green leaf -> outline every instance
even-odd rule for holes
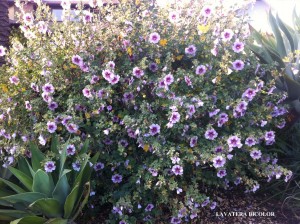
[[[29,148],[32,154],[31,161],[32,163],[32,167],[34,171],[36,171],[41,168],[41,163],[45,158],[44,154],[38,149],[37,145],[31,142]]]
[[[59,154],[58,148],[59,144],[59,140],[57,135],[54,135],[52,138],[51,147],[51,151],[55,153],[55,154]]]
[[[89,139],[86,139],[81,149],[79,154],[83,154],[88,152],[87,151],[89,146]]]
[[[32,215],[31,213],[23,211],[12,209],[0,209],[0,220],[13,220],[17,218],[21,218],[23,217]]]
[[[285,24],[283,22],[278,15],[277,13],[276,17],[278,24],[281,30],[283,31],[287,38],[289,42],[291,49],[292,52],[296,51],[295,50],[295,46],[294,41],[292,35],[289,31]]]
[[[300,95],[300,83],[295,81],[289,76],[285,74],[286,75],[284,75],[287,87],[288,93],[288,98],[292,100],[299,99]]]
[[[70,186],[68,182],[68,180],[66,174],[72,170],[64,170],[63,174],[59,179],[56,185],[52,194],[53,198],[57,199],[60,203],[62,205],[64,205],[65,201],[67,197],[70,192]]]
[[[55,218],[62,217],[63,213],[62,207],[59,202],[58,200],[51,198],[44,198],[36,201],[29,205],[29,209],[35,212],[41,213],[45,216],[49,218]]]
[[[67,224],[68,222],[68,220],[67,219],[56,218],[52,219],[51,219],[44,223],[47,224]]]
[[[87,203],[90,195],[90,182],[89,182],[84,185],[85,187],[84,191],[83,192],[84,199],[82,199],[84,200],[80,203],[80,201],[81,199],[80,197],[77,203],[78,205],[79,203],[81,204],[80,205],[76,212],[72,218],[72,220],[75,220],[82,210]],[[77,205],[76,204],[75,209],[79,206]]]
[[[34,171],[28,161],[26,160],[27,165],[29,170],[32,177],[33,178],[36,172]]]
[[[16,203],[26,203],[30,204],[37,200],[42,198],[46,198],[46,195],[41,193],[35,192],[27,192],[25,193],[21,193],[4,197],[1,197],[0,200],[1,201],[3,200],[13,204]]]
[[[29,168],[27,164],[27,160],[25,158],[21,157],[18,159],[18,170],[20,170],[26,174],[26,175],[31,176],[31,173]]]
[[[60,155],[60,166],[59,171],[59,175],[58,179],[59,178],[63,175],[64,167],[64,166],[66,159],[67,155],[66,157],[66,152],[67,146],[65,146],[61,152]]]
[[[9,181],[2,178],[0,178],[0,182],[3,182],[5,184],[17,193],[24,193],[27,192],[15,184]]]
[[[69,219],[73,212],[74,206],[76,202],[79,197],[78,198],[79,190],[79,185],[76,185],[72,190],[70,194],[67,196],[64,206],[64,218],[65,218]]]
[[[50,197],[52,196],[53,188],[54,190],[53,182],[51,182],[49,177],[47,173],[44,171],[40,169],[36,172],[36,173],[33,180],[33,185],[32,190],[35,192],[39,192],[44,194]]]
[[[15,220],[9,223],[12,224],[42,224],[46,222],[47,220],[41,217],[37,216],[29,216]]]
[[[24,173],[12,167],[7,168],[12,172],[19,181],[30,191],[32,190],[33,179],[28,176]]]
[[[270,9],[269,14],[269,22],[270,24],[276,39],[277,45],[277,49],[281,57],[283,57],[287,56],[286,50],[285,47],[282,36],[278,27],[275,17],[272,14]]]

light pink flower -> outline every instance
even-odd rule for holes
[[[10,82],[15,85],[18,85],[20,80],[19,79],[17,76],[13,76],[9,78]]]
[[[26,26],[27,25],[28,27],[28,25],[32,25],[34,20],[34,18],[32,14],[30,13],[26,13],[23,15],[23,19]]]
[[[0,57],[3,57],[6,53],[6,49],[2,46],[0,46]]]
[[[203,15],[205,17],[210,17],[212,13],[213,12],[211,7],[209,6],[204,6],[201,11],[201,15]]]
[[[178,165],[174,165],[172,168],[172,172],[177,176],[178,175],[182,175],[183,174],[183,170],[182,166]]]
[[[205,73],[207,70],[206,66],[202,65],[198,66],[197,65],[196,72],[197,75],[201,75],[205,74]]]
[[[152,135],[153,136],[159,133],[160,133],[160,126],[157,124],[151,124],[149,128],[150,128],[150,133],[149,131],[150,135]]]
[[[233,51],[237,53],[239,53],[243,51],[244,49],[244,43],[239,41],[240,40],[236,40],[232,47]]]
[[[185,53],[192,56],[195,56],[197,49],[194,45],[191,45],[186,48],[185,49]]]
[[[233,35],[234,34],[232,30],[228,29],[226,29],[221,33],[221,37],[224,42],[230,41],[232,39]]]
[[[214,157],[213,160],[213,165],[215,168],[219,168],[224,166],[226,162],[226,158],[224,158],[221,156],[216,156],[218,157]]]
[[[244,62],[240,60],[236,60],[231,64],[233,65],[233,69],[237,71],[239,71],[244,69]]]
[[[138,77],[136,78],[140,78],[144,75],[144,71],[141,69],[137,67],[133,68],[133,76]]]
[[[164,79],[164,83],[169,86],[170,85],[173,83],[174,79],[174,78],[172,74],[169,74],[165,76]]]
[[[149,37],[149,42],[152,43],[157,44],[160,40],[160,35],[156,32],[152,33],[151,33]]]
[[[169,15],[169,19],[171,23],[175,23],[178,22],[179,18],[179,16],[178,12],[170,12]]]

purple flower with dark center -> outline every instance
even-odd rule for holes
[[[49,103],[52,101],[52,97],[48,94],[50,93],[44,92],[43,91],[42,96],[43,100],[48,103]]]
[[[138,77],[136,78],[140,78],[144,75],[144,71],[141,69],[137,67],[133,68],[133,76]]]
[[[100,162],[96,163],[93,167],[95,171],[98,171],[104,169],[104,164]]]
[[[197,143],[198,137],[197,136],[193,136],[190,140],[190,147],[195,147]]]
[[[133,93],[129,92],[130,93],[124,93],[123,98],[125,102],[127,102],[133,99],[134,99],[134,97]]]
[[[58,104],[55,102],[53,101],[48,104],[48,108],[53,111],[57,108],[58,108]]]
[[[253,150],[250,152],[250,156],[255,160],[260,159],[262,154],[260,150],[255,150],[257,149]]]
[[[216,109],[210,112],[209,113],[209,117],[212,117],[218,114],[220,110],[221,109]]]
[[[182,166],[178,165],[174,165],[172,168],[172,172],[177,176],[178,175],[182,175],[183,174],[183,170]]]
[[[114,75],[110,81],[108,82],[113,85],[114,85],[118,83],[120,78],[120,76],[118,75]]]
[[[220,178],[222,178],[227,175],[227,174],[226,170],[222,169],[223,170],[219,170],[217,173],[217,176]]]
[[[74,170],[78,172],[80,171],[81,165],[79,161],[75,161],[77,162],[73,162],[72,165],[73,170]]]
[[[162,81],[159,81],[158,87],[161,88],[166,88],[167,86],[164,80],[160,80]]]
[[[180,163],[178,162],[180,162],[180,158],[176,156],[172,157],[171,156],[172,164]]]
[[[185,81],[188,86],[192,86],[192,82],[188,76],[183,77],[185,78]]]
[[[112,109],[112,106],[110,105],[109,105],[105,108],[109,111],[113,110]]]
[[[149,134],[152,136],[156,135],[156,134],[160,133],[160,125],[156,124],[151,124],[149,128],[150,128]]]
[[[240,148],[242,147],[241,140],[239,137],[235,136],[230,136],[227,141],[227,143],[230,149],[235,148],[235,147]]]
[[[56,169],[55,162],[53,161],[47,161],[44,166],[45,171],[48,173],[48,172],[52,172]]]
[[[256,139],[252,137],[248,137],[245,141],[245,144],[250,147],[256,144],[257,144],[257,143]]]
[[[39,88],[35,83],[31,83],[31,87],[35,92],[39,92]]]
[[[235,53],[239,53],[243,51],[244,49],[244,43],[239,41],[240,40],[236,40],[232,47],[232,48]]]
[[[213,165],[215,168],[219,168],[224,166],[226,162],[226,158],[223,158],[222,156],[218,156],[214,158],[213,159]]]
[[[48,83],[46,83],[42,88],[43,92],[50,93],[54,93],[54,89],[55,90],[52,84]]]
[[[169,74],[165,76],[164,79],[165,84],[169,86],[171,84],[174,82],[174,78],[172,74]]]
[[[80,69],[84,72],[89,72],[89,66],[85,63],[83,63],[80,67]]]
[[[71,124],[67,124],[66,127],[68,131],[68,132],[72,133],[76,133],[78,130],[78,126],[76,124],[70,123]]]
[[[264,137],[265,141],[274,141],[275,139],[275,132],[273,131],[269,131],[265,133]]]
[[[205,17],[210,17],[212,13],[212,10],[210,6],[204,6],[201,11],[201,15]]]
[[[92,18],[93,14],[87,11],[84,11],[83,22],[86,23],[92,22]]]
[[[158,171],[156,169],[150,168],[148,170],[151,174],[153,176],[157,176],[158,175]]]
[[[197,49],[194,45],[191,45],[186,48],[185,49],[185,53],[192,56],[195,56]]]
[[[9,78],[10,82],[15,85],[18,85],[20,81],[18,77],[17,76],[13,76]]]
[[[62,117],[58,118],[60,119],[62,124],[65,126],[69,123],[68,122],[73,118],[71,116],[67,116],[63,118]]]
[[[84,88],[82,91],[83,95],[87,98],[93,98],[93,95],[91,90],[87,88]]]
[[[170,119],[169,119],[172,124],[173,124],[177,123],[180,119],[180,114],[177,112],[172,112]]]
[[[77,64],[75,65],[82,66],[83,64],[83,59],[78,55],[74,55],[72,58],[72,63]]]
[[[196,70],[196,74],[198,75],[202,75],[206,73],[207,69],[206,66],[202,65],[198,65],[200,66],[197,66]]]
[[[68,156],[76,154],[75,153],[76,149],[74,145],[72,144],[73,145],[68,145],[66,149],[66,152]]]
[[[204,207],[208,205],[210,201],[210,200],[211,199],[207,198],[202,202],[201,207]]]
[[[156,32],[152,33],[151,33],[149,37],[149,42],[152,43],[157,44],[158,43],[160,39],[160,35]]]
[[[181,223],[181,219],[177,217],[172,217],[170,222],[172,223],[170,224],[180,224]]]
[[[286,123],[287,122],[283,121],[276,126],[280,129],[281,129],[285,127]]]
[[[254,98],[256,94],[256,90],[251,88],[249,88],[242,94],[242,98],[246,99],[250,101]]]
[[[153,62],[149,64],[149,68],[152,72],[156,72],[158,69],[158,65],[155,63]]]
[[[227,114],[225,113],[221,113],[219,116],[218,123],[218,127],[222,127],[226,122],[228,122],[229,119]]]
[[[114,76],[113,72],[109,71],[111,70],[105,69],[107,70],[102,71],[102,75],[107,81],[111,81],[112,80]]]
[[[178,22],[179,18],[179,14],[176,12],[170,12],[169,15],[169,19],[171,23],[175,23]]]
[[[124,148],[128,146],[128,144],[127,140],[123,139],[122,138],[119,142],[120,145],[124,147]]]
[[[235,185],[239,185],[241,182],[241,178],[239,177],[238,176],[234,182]]]
[[[7,50],[2,46],[0,46],[0,57],[2,57],[6,54],[5,50]]]
[[[127,131],[128,136],[132,138],[136,138],[138,136],[134,133],[136,132],[132,129],[130,127]]]
[[[234,34],[232,30],[228,29],[226,29],[221,33],[221,37],[224,42],[230,41],[232,39],[233,35]]]
[[[113,183],[121,183],[122,181],[122,176],[118,174],[114,174],[116,175],[113,175],[111,179]]]
[[[121,224],[126,224],[128,223],[123,220],[122,220],[118,223]]]
[[[218,134],[213,128],[208,130],[205,132],[205,138],[209,140],[214,140],[218,135]]]
[[[188,109],[187,112],[190,117],[196,112],[195,107],[194,105],[188,105]]]
[[[236,60],[231,64],[233,65],[233,69],[237,71],[239,71],[244,69],[244,62],[240,60]]]
[[[145,211],[150,212],[154,207],[154,205],[152,204],[148,204],[145,209]]]
[[[32,110],[32,107],[29,101],[25,101],[25,108],[30,111]]]
[[[223,151],[223,147],[221,146],[217,146],[214,151],[216,152],[214,153],[221,153]]]
[[[48,121],[47,124],[47,128],[49,132],[50,133],[54,133],[56,131],[57,127],[56,123],[54,122]]]
[[[107,64],[107,67],[111,68],[109,69],[114,69],[115,67],[115,63],[113,61],[109,61]]]
[[[33,24],[34,19],[32,14],[28,13],[25,13],[23,16],[24,23],[27,25],[29,25]]]

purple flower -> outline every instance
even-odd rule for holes
[[[153,176],[157,176],[158,175],[158,171],[156,169],[150,168],[148,170],[152,175]]]
[[[78,126],[76,124],[70,123],[71,124],[67,124],[66,127],[68,131],[68,132],[72,133],[76,133],[78,130]]]
[[[49,132],[50,133],[54,133],[56,131],[57,127],[56,123],[54,122],[48,121],[47,124],[47,128]]]
[[[150,212],[154,207],[154,205],[152,204],[148,204],[145,209],[145,211]]]
[[[46,83],[42,88],[43,92],[48,93],[54,93],[54,88],[52,84],[48,83]]]
[[[216,202],[212,202],[210,206],[210,209],[213,210],[216,208],[217,204]]]
[[[30,111],[32,110],[32,107],[29,101],[25,101],[25,108]]]
[[[15,85],[18,85],[20,80],[19,79],[17,76],[13,76],[9,78],[10,82]]]
[[[92,98],[93,97],[92,92],[90,89],[86,88],[85,87],[82,91],[83,95],[87,98]]]
[[[220,178],[222,178],[227,175],[227,174],[226,170],[222,169],[223,170],[219,170],[217,173],[217,176]]]
[[[231,64],[233,65],[233,69],[237,71],[243,70],[244,66],[244,62],[240,60],[236,60]]]
[[[250,152],[250,156],[255,160],[260,159],[262,154],[260,150],[255,150],[257,149],[253,150]]]
[[[172,217],[170,223],[173,224],[180,224],[181,223],[181,219],[177,217]]]
[[[68,156],[76,154],[75,153],[76,149],[74,145],[72,144],[73,145],[68,145],[66,149],[66,152]]]
[[[86,23],[93,21],[92,20],[92,18],[93,14],[87,11],[84,11],[83,22]]]
[[[48,28],[46,23],[43,21],[39,21],[37,25],[38,29],[40,33],[46,34]]]
[[[107,64],[107,67],[111,68],[109,69],[114,69],[115,67],[115,63],[113,61],[109,61]]]
[[[188,109],[187,112],[190,117],[196,112],[195,107],[194,105],[188,105]]]
[[[204,6],[201,11],[201,15],[205,17],[210,17],[212,13],[212,10],[210,6]]]
[[[104,164],[100,162],[96,163],[94,166],[94,170],[97,171],[104,169]]]
[[[77,64],[75,65],[82,66],[83,64],[83,59],[78,55],[74,55],[72,58],[72,63]]]
[[[216,152],[214,153],[221,153],[223,151],[223,147],[221,146],[217,146],[214,151]]]
[[[102,75],[107,81],[111,81],[112,80],[114,76],[113,72],[109,71],[111,70],[105,69],[107,70],[102,71]]]
[[[122,138],[119,142],[119,144],[125,148],[129,145],[128,144],[127,140],[123,139]]]
[[[55,102],[53,101],[48,104],[48,108],[53,111],[57,108],[58,108],[58,104]]]
[[[228,29],[226,29],[221,33],[221,37],[224,42],[230,41],[232,39],[233,35],[234,34],[232,30]]]
[[[32,25],[34,20],[33,15],[29,13],[25,13],[23,16],[23,18],[25,25]]]
[[[178,22],[179,18],[179,14],[176,12],[170,12],[169,15],[169,19],[171,23],[175,23]]]
[[[197,136],[193,136],[190,140],[190,147],[195,147],[197,143],[198,137]]]
[[[118,75],[114,75],[110,81],[108,82],[113,85],[114,85],[118,83],[120,78],[120,76]]]
[[[2,57],[6,54],[5,50],[7,50],[2,46],[0,46],[0,57]]]
[[[126,224],[128,223],[123,220],[122,220],[118,223],[121,224]]]
[[[48,172],[52,172],[56,169],[55,162],[51,161],[47,161],[44,166],[45,171]]]
[[[255,138],[251,137],[248,137],[245,141],[245,144],[250,147],[258,143],[256,141]]]
[[[249,88],[242,94],[242,98],[246,99],[250,101],[254,98],[256,94],[256,90],[251,88]]]
[[[234,147],[240,148],[242,147],[241,140],[239,137],[235,136],[230,136],[227,141],[227,143],[230,149],[232,150],[232,148],[236,148]]]
[[[228,122],[229,119],[227,114],[225,113],[221,113],[219,116],[218,123],[218,127],[222,127],[226,122]]]
[[[151,33],[149,37],[149,42],[152,43],[157,44],[158,43],[160,39],[160,35],[156,32],[152,33]]]
[[[130,92],[128,93],[124,93],[123,98],[125,102],[127,102],[133,99],[134,99],[134,95]]]
[[[236,111],[242,113],[246,111],[248,104],[247,102],[243,101],[241,101],[235,108]]]
[[[35,92],[39,92],[39,88],[35,83],[31,83],[31,87]]]
[[[157,124],[151,124],[149,128],[150,128],[150,135],[153,136],[159,133],[160,133],[160,126]]]
[[[50,93],[44,92],[43,91],[42,96],[43,100],[48,103],[49,103],[52,101],[52,97],[48,94]]]
[[[219,168],[224,166],[226,162],[226,159],[221,156],[216,156],[218,157],[213,158],[213,165],[215,168]]]
[[[192,82],[188,76],[183,77],[185,78],[185,81],[188,86],[192,86]]]
[[[267,142],[270,141],[274,141],[275,139],[275,132],[273,131],[269,131],[267,132],[266,132],[264,136],[266,142],[267,140]]]
[[[78,171],[76,172],[80,171],[81,165],[79,161],[75,161],[77,162],[72,163],[72,166],[73,170]]]
[[[200,66],[197,66],[196,70],[196,74],[198,75],[202,75],[206,73],[207,69],[206,66],[202,65],[198,65]]]
[[[216,109],[216,110],[209,112],[209,117],[212,117],[218,114],[220,110],[221,109]]]
[[[118,174],[114,174],[116,175],[113,175],[111,179],[113,183],[118,183],[122,182],[122,176]]]
[[[83,63],[80,67],[80,69],[84,72],[89,72],[89,66],[85,63]]]
[[[197,49],[194,45],[191,45],[186,48],[185,49],[185,53],[192,56],[195,56]]]
[[[138,77],[136,78],[140,78],[144,75],[144,71],[141,69],[137,67],[133,68],[133,76]]]
[[[208,130],[205,132],[205,138],[209,140],[214,140],[218,135],[218,134],[213,128]]]
[[[152,72],[156,72],[158,69],[158,65],[155,63],[153,62],[149,64],[149,68]]]
[[[164,83],[169,86],[169,85],[173,83],[174,79],[173,75],[171,74],[169,74],[165,76],[164,79]]]
[[[171,156],[172,164],[180,163],[178,162],[180,162],[180,158],[176,156],[172,157]]]
[[[232,48],[235,53],[239,53],[243,51],[244,49],[244,43],[239,41],[240,40],[236,40],[232,47]]]
[[[178,175],[182,175],[183,174],[183,170],[182,166],[178,165],[174,165],[172,168],[172,172],[177,176]]]
[[[173,124],[177,123],[180,119],[180,114],[177,112],[172,112],[171,117],[169,119],[172,124]]]

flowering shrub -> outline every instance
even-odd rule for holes
[[[292,173],[276,164],[276,155],[272,150],[278,130],[284,127],[285,121],[283,115],[288,111],[280,104],[285,96],[274,92],[274,83],[270,77],[276,73],[272,69],[261,66],[247,48],[246,42],[249,36],[247,18],[244,14],[245,1],[230,7],[219,2],[203,1],[196,3],[175,3],[167,7],[158,6],[156,1],[137,0],[104,7],[91,4],[91,10],[84,9],[79,3],[77,10],[71,12],[69,1],[63,1],[63,22],[59,23],[52,19],[48,8],[37,0],[38,6],[35,14],[24,13],[20,15],[21,29],[26,39],[22,44],[17,37],[12,37],[12,47],[5,56],[9,62],[1,79],[2,94],[1,99],[1,154],[4,166],[11,165],[16,157],[26,154],[28,141],[33,140],[46,147],[55,134],[70,142],[67,150],[68,156],[77,158],[82,140],[89,139],[93,153],[100,151],[99,161],[93,165],[97,173],[92,187],[96,195],[91,197],[91,203],[112,203],[111,223],[133,223],[137,220],[150,221],[161,215],[162,211],[169,211],[173,216],[167,219],[172,223],[197,219],[200,208],[207,206],[212,210],[218,205],[212,195],[206,195],[205,190],[211,186],[228,188],[242,183],[247,192],[254,192],[260,187],[258,180],[284,177],[287,181]],[[72,164],[74,170],[80,169],[81,159]],[[46,164],[49,171],[56,167]],[[22,6],[17,0],[17,5]]]

